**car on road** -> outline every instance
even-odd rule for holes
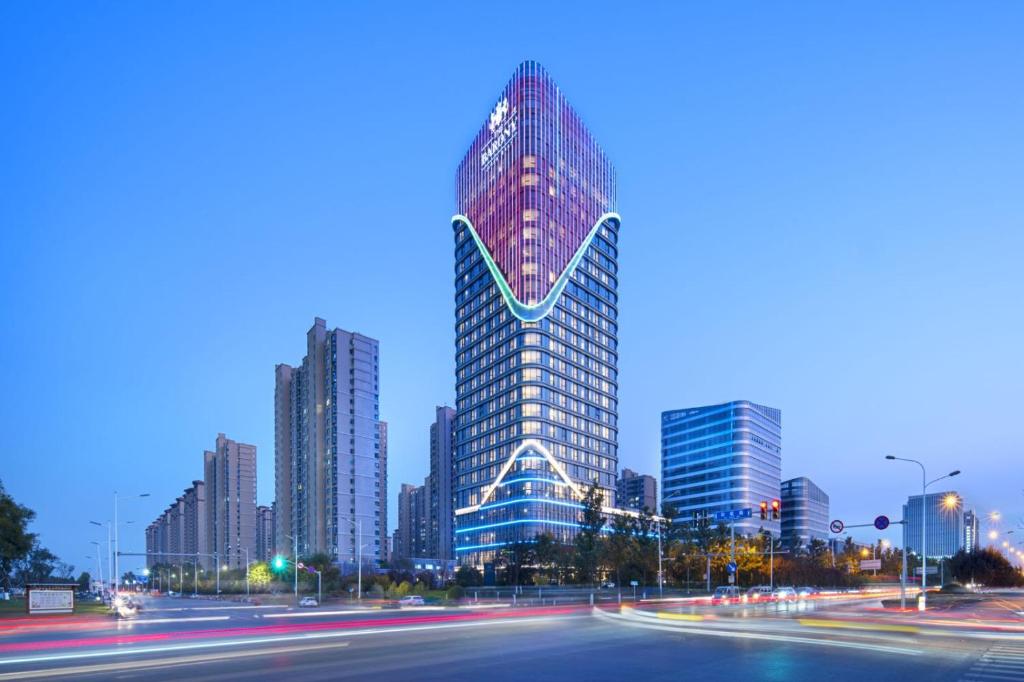
[[[739,588],[735,586],[728,585],[717,587],[711,598],[712,605],[732,604],[740,603],[740,595]]]
[[[815,597],[820,594],[820,590],[817,588],[808,586],[796,588],[797,596],[803,599]]]
[[[770,602],[773,596],[773,591],[770,586],[763,585],[751,587],[746,594],[746,599],[748,603]]]
[[[796,590],[791,587],[778,587],[773,591],[772,598],[776,601],[795,601],[798,597]]]
[[[403,607],[408,606],[424,606],[425,602],[422,596],[416,595],[408,595],[399,599],[399,605]]]
[[[303,597],[299,602],[299,607],[315,607],[319,606],[317,599],[312,597]]]
[[[611,589],[616,587],[616,586],[615,582],[611,581],[607,581],[601,584],[601,588],[606,588]]]

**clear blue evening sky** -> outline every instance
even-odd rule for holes
[[[621,214],[621,465],[658,472],[660,411],[744,397],[783,409],[785,476],[808,475],[831,494],[833,516],[853,522],[891,514],[921,482],[915,468],[882,460],[885,453],[922,458],[935,474],[961,467],[956,485],[971,506],[1024,517],[1020,404],[1024,373],[1024,268],[1024,7],[1017,3],[694,4],[586,3],[473,3],[449,7],[327,3],[293,6],[219,3],[4,3],[0,11],[0,228],[0,420],[0,477],[13,495],[37,510],[42,542],[79,567],[91,568],[88,519],[109,519],[113,489],[154,495],[122,506],[122,518],[138,522],[123,549],[140,549],[143,527],[201,471],[201,455],[219,432],[259,446],[259,501],[273,498],[273,366],[300,360],[313,316],[381,339],[381,416],[390,422],[390,489],[425,476],[433,406],[453,402],[453,175],[458,162],[518,61],[533,57],[547,66],[618,166]]]

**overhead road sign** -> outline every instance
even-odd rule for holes
[[[879,530],[885,530],[890,526],[890,521],[888,517],[884,515],[880,515],[875,518],[874,523],[874,527]]]
[[[830,524],[830,528],[831,532],[838,534],[844,530],[845,526],[842,521],[837,519],[838,520],[833,520]]]
[[[714,512],[714,520],[719,522],[726,521],[732,521],[750,518],[752,518],[752,512],[751,508],[742,508],[723,511]]]

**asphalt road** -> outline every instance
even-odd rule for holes
[[[820,628],[824,621],[760,616],[715,619],[673,610],[592,611],[586,608],[378,611],[251,609],[171,600],[150,603],[144,617],[128,623],[97,622],[91,627],[0,628],[0,680],[56,679],[235,680],[287,679],[316,680],[467,680],[490,682],[505,680],[763,680],[939,681],[1004,682],[1024,679],[1024,632],[982,633],[842,621]]]

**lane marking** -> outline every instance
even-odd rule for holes
[[[261,617],[265,618],[295,618],[319,616],[349,615],[356,614],[365,614],[369,615],[377,611],[381,611],[380,607],[375,607],[371,609],[342,610],[334,611],[316,611],[280,613],[270,614],[266,614]]]
[[[159,624],[174,623],[195,622],[218,621],[230,620],[230,616],[225,615],[223,616],[212,616],[173,618],[145,619],[134,619],[117,621],[117,626],[126,625],[136,625]]]

